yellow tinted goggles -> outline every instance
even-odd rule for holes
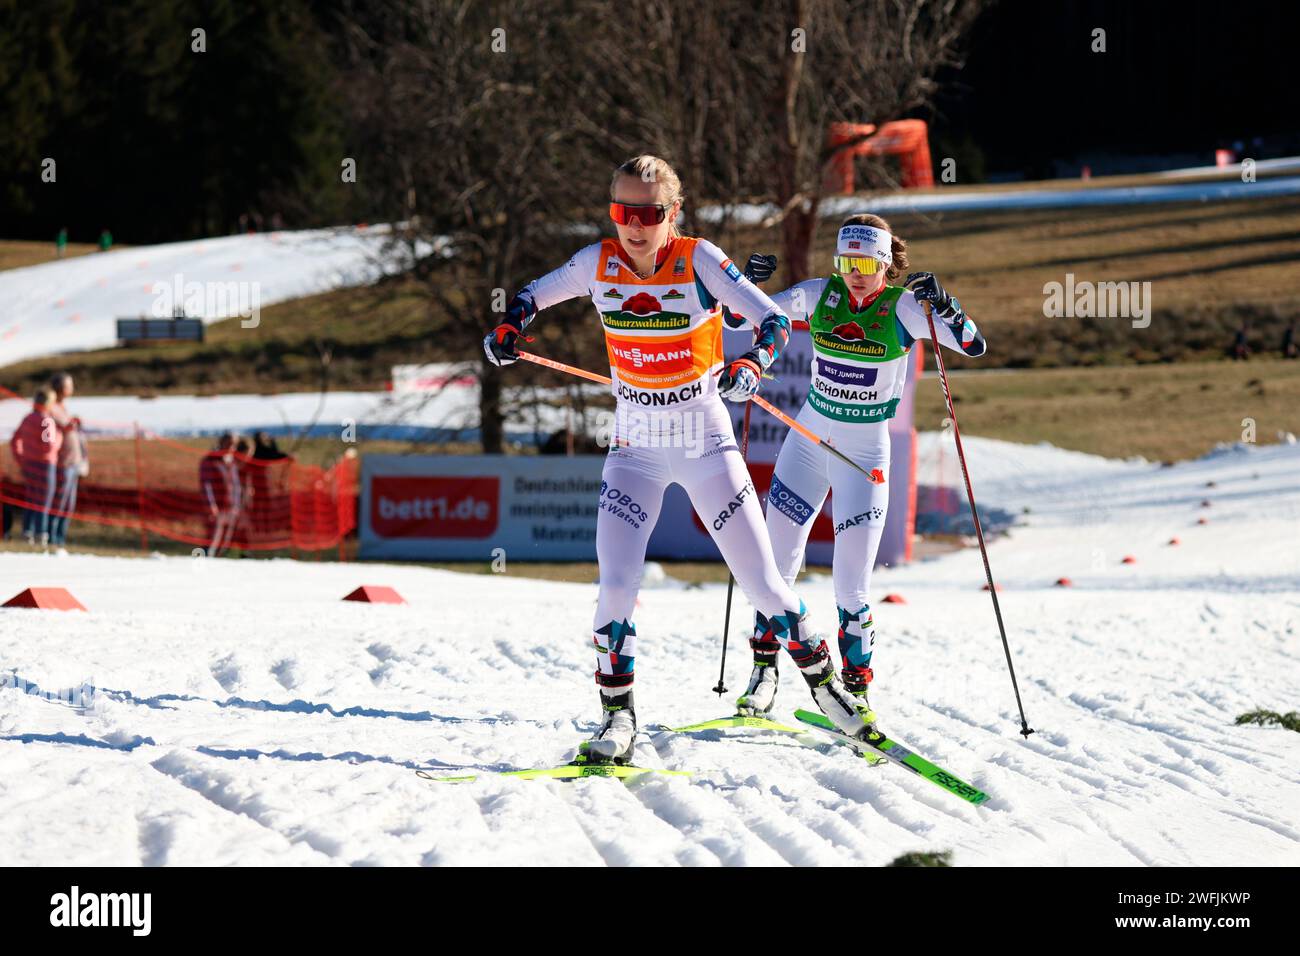
[[[833,259],[833,264],[836,271],[842,275],[856,272],[868,275],[873,275],[885,268],[883,263],[874,258],[864,257],[852,257],[835,255]]]

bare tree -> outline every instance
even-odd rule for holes
[[[781,71],[777,95],[771,96],[772,111],[768,114],[775,151],[774,168],[767,181],[780,212],[783,257],[792,282],[809,276],[809,257],[821,201],[826,169],[838,153],[861,142],[851,140],[831,148],[827,141],[832,122],[885,123],[928,103],[936,90],[934,77],[939,68],[959,62],[959,42],[979,12],[977,0],[870,0],[850,4],[831,0],[789,0],[785,7],[781,33],[787,47],[780,52]]]
[[[742,197],[775,203],[777,212],[766,225],[781,227],[782,257],[794,282],[806,277],[827,167],[839,152],[857,145],[860,140],[829,147],[828,133],[835,122],[885,123],[928,103],[936,90],[935,75],[943,67],[961,62],[959,43],[979,12],[979,0],[766,0],[712,0],[707,4],[645,0],[623,0],[617,24],[606,24],[591,40],[593,56],[619,64],[599,94],[608,115],[615,116],[624,135],[635,135],[680,161],[685,179],[702,195],[726,203]],[[614,59],[632,40],[637,37],[639,56]],[[877,185],[883,184],[883,166],[869,171]]]
[[[474,355],[480,384],[480,423],[484,451],[502,451],[501,372],[485,363],[480,340],[504,312],[508,296],[528,278],[556,265],[556,250],[576,247],[582,221],[591,221],[601,195],[592,186],[591,168],[606,161],[591,156],[591,137],[583,132],[574,54],[584,37],[578,14],[538,0],[522,0],[502,8],[450,0],[409,3],[389,0],[357,7],[346,25],[346,94],[359,141],[358,177],[370,177],[368,188],[384,207],[407,217],[402,234],[410,246],[414,275],[424,285],[445,329],[445,342],[430,342],[431,352],[461,359]]]

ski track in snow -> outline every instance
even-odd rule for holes
[[[99,689],[83,707],[0,686],[0,865],[101,865],[881,865],[908,851],[952,849],[956,865],[1294,865],[1300,862],[1300,734],[1231,723],[1244,710],[1300,708],[1300,548],[1300,447],[1229,448],[1174,469],[971,438],[972,479],[981,500],[1023,516],[990,550],[1032,736],[1024,740],[976,549],[877,573],[874,593],[902,592],[908,605],[877,604],[874,703],[885,731],[992,797],[978,809],[891,764],[875,767],[829,741],[743,730],[675,734],[654,729],[724,715],[748,672],[742,623],[734,623],[726,700],[713,695],[724,588],[649,587],[640,595],[637,763],[695,774],[562,783],[493,777],[495,771],[563,763],[597,722],[588,635],[596,587],[388,565],[0,555],[0,599],[29,586],[68,586],[90,614],[0,610],[0,675],[54,691],[88,684]],[[834,638],[834,602],[824,574],[799,585],[816,630]],[[339,598],[360,583],[389,583],[409,600],[406,606],[344,604]],[[810,704],[795,669],[783,658],[778,720]],[[480,773],[473,784],[430,784],[411,772],[421,766],[433,773]]]

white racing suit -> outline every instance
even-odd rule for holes
[[[809,396],[796,419],[867,471],[877,470],[888,477],[890,461],[889,423],[903,392],[913,341],[929,339],[929,327],[921,305],[906,288],[886,286],[863,303],[855,303],[842,280],[838,277],[805,281],[772,297],[793,321],[807,320],[814,347]],[[889,485],[876,482],[791,431],[779,454],[767,500],[766,522],[776,562],[786,582],[793,584],[801,566],[809,534],[830,490],[834,531],[833,586],[838,610],[841,675],[848,690],[862,695],[872,678],[871,661],[875,632],[869,597],[870,580],[888,511]],[[986,343],[970,319],[961,315],[954,326],[936,316],[934,322],[939,343],[973,357],[984,353]],[[777,649],[757,620],[752,644],[756,663],[771,663]]]
[[[658,519],[666,487],[675,482],[683,487],[756,613],[766,638],[801,662],[826,653],[824,646],[810,647],[800,629],[802,603],[778,570],[763,525],[761,505],[738,449],[729,415],[717,393],[717,377],[723,367],[721,305],[746,316],[759,328],[758,344],[778,351],[788,339],[789,320],[714,244],[700,239],[677,237],[661,250],[653,276],[639,278],[612,238],[582,249],[564,266],[529,284],[511,303],[509,311],[526,325],[537,311],[574,297],[590,296],[602,321],[616,400],[616,422],[603,472],[597,530],[600,585],[592,636],[598,659],[596,678],[603,695],[620,698],[633,684],[637,632],[632,620],[650,535]]]

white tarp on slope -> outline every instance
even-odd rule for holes
[[[110,347],[116,343],[116,318],[171,317],[173,305],[184,305],[186,284],[201,283],[204,294],[188,304],[187,315],[209,322],[244,313],[255,295],[260,307],[329,290],[372,282],[401,262],[383,251],[391,230],[380,227],[262,233],[121,249],[0,272],[0,302],[5,306],[0,321],[0,366],[52,353]]]

